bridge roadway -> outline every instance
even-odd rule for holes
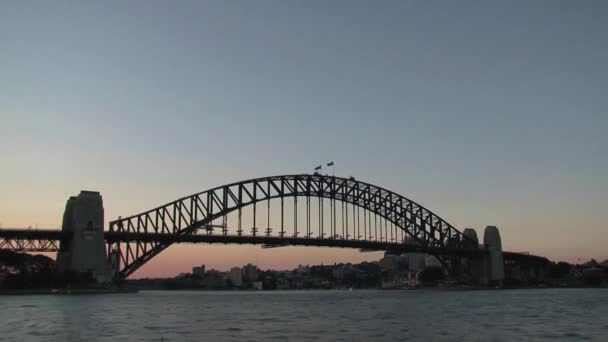
[[[194,234],[147,233],[109,232],[105,231],[104,236],[107,243],[141,241],[152,242],[228,244],[246,244],[261,245],[265,247],[303,246],[353,248],[365,251],[390,251],[396,253],[403,253],[416,252],[457,256],[476,256],[486,254],[485,249],[439,248],[426,248],[409,244],[404,244],[388,242],[342,239],[293,237],[289,236],[282,237],[221,235]],[[67,240],[71,238],[72,233],[53,229],[20,229],[10,228],[8,229],[0,229],[0,248],[11,248],[11,242],[19,240],[22,251],[55,252],[59,249],[57,242]],[[546,258],[525,253],[503,251],[504,260],[523,260],[548,262]],[[56,242],[51,244],[40,246],[40,242]],[[15,250],[21,249],[13,246]]]

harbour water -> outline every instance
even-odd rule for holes
[[[352,291],[222,292],[180,291],[145,291],[133,294],[0,296],[0,341],[260,341],[265,340],[288,341],[571,341],[608,341],[608,289],[539,289],[531,290],[446,291],[433,290],[393,291],[356,290]]]

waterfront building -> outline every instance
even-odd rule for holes
[[[299,274],[308,274],[310,270],[310,267],[308,265],[302,266],[304,265],[298,265],[298,267],[296,271]]]
[[[193,267],[192,272],[193,276],[200,277],[204,276],[205,272],[205,266],[204,264],[200,266],[197,266]]]
[[[379,264],[380,268],[384,271],[389,271],[396,270],[398,267],[398,256],[390,254],[386,254],[381,260],[380,258]]]
[[[425,266],[426,259],[426,255],[423,253],[408,253],[407,255],[406,253],[408,260],[408,270],[412,272],[420,272],[424,270]]]
[[[345,273],[343,267],[337,267],[332,270],[332,275],[334,279],[339,280],[343,280],[344,278]]]
[[[242,286],[243,284],[242,269],[239,267],[232,267],[228,273],[228,278],[231,282],[233,286]]]
[[[214,289],[223,288],[225,285],[225,274],[222,272],[213,269],[206,272],[204,277],[201,282],[201,285],[205,287],[205,288]]]
[[[426,255],[425,266],[428,267],[442,267],[442,265],[441,263],[435,256],[431,255]]]
[[[247,264],[247,265],[243,267],[242,272],[243,280],[246,282],[253,282],[257,281],[258,275],[258,270],[256,266],[251,264]]]

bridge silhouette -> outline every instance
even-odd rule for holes
[[[434,255],[447,268],[453,270],[458,260],[483,258],[490,254],[490,246],[480,245],[475,235],[465,234],[425,207],[401,195],[381,187],[354,179],[323,175],[315,173],[264,177],[224,185],[182,198],[145,212],[111,221],[107,230],[101,228],[113,279],[125,279],[154,257],[174,243],[198,243],[253,244],[265,247],[308,246],[355,248],[364,251],[383,251],[396,254],[416,252]],[[64,228],[60,230],[0,229],[0,248],[25,251],[61,251],[71,248],[76,232],[73,228],[66,229],[66,219],[64,215]],[[545,258],[526,254],[500,251],[505,260],[520,262],[547,262]],[[68,201],[65,216],[71,211]]]

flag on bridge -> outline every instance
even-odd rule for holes
[[[333,160],[332,162],[327,163],[328,168],[329,166],[333,166],[334,164]]]
[[[318,166],[314,169],[315,171],[323,169],[322,168],[322,166],[320,165]]]

